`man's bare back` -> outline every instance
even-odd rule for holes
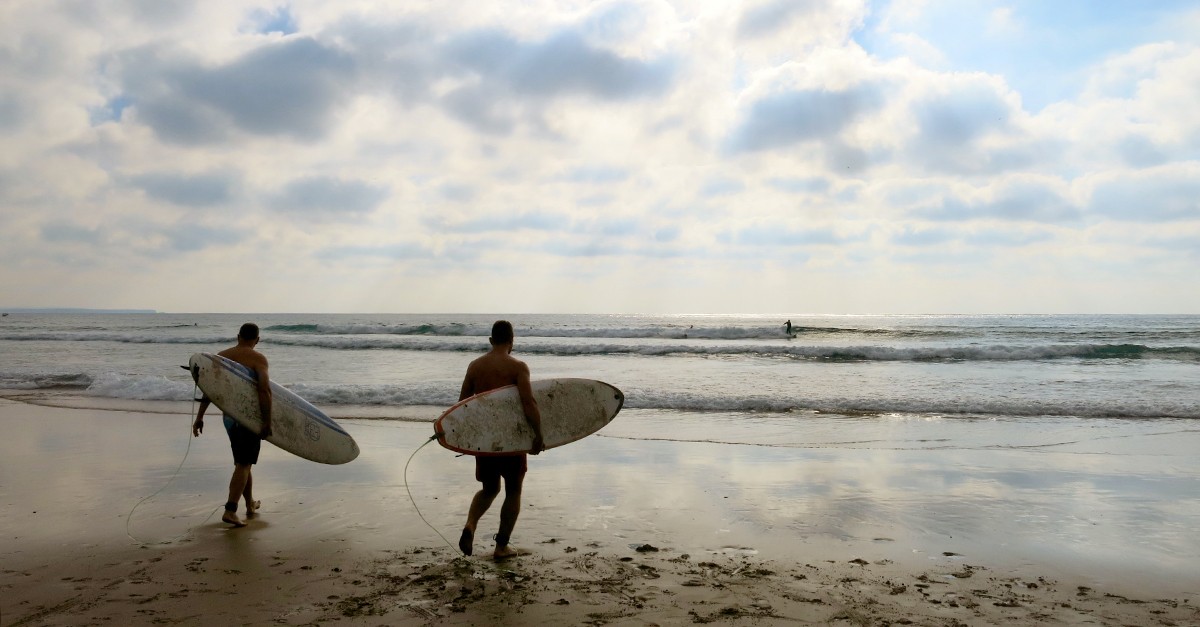
[[[476,394],[511,385],[519,385],[522,379],[528,381],[530,376],[529,369],[525,363],[507,354],[494,350],[474,360],[469,364],[460,393],[460,401]]]

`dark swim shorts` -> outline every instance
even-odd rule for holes
[[[257,463],[261,446],[261,438],[258,434],[243,426],[228,415],[223,415],[223,422],[230,440],[234,461],[238,465],[252,465]]]
[[[527,454],[517,455],[489,456],[476,456],[476,479],[481,482],[498,481],[502,476],[506,483],[515,480],[519,480],[527,472]]]

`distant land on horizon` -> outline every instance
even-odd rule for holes
[[[150,309],[104,309],[49,307],[43,308],[0,308],[0,312],[7,313],[61,313],[84,314],[149,314],[160,313],[156,310]]]

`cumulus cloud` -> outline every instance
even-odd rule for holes
[[[1088,209],[1089,215],[1121,221],[1140,222],[1165,222],[1189,220],[1200,220],[1200,162],[1191,162],[1178,165],[1160,167],[1141,171],[1101,176],[1091,182]]]
[[[329,132],[335,111],[344,103],[356,75],[353,60],[338,50],[306,37],[296,37],[258,47],[229,63],[211,66],[192,60],[164,62],[151,55],[136,55],[126,62],[125,96],[132,101],[139,118],[165,140],[188,144],[217,143],[228,139],[231,129],[255,135],[281,136],[310,141],[319,139]]]
[[[521,96],[548,97],[579,94],[606,100],[619,100],[659,94],[668,88],[677,68],[676,61],[668,58],[645,60],[622,57],[608,51],[591,46],[577,32],[569,31],[560,32],[542,41],[524,42],[503,31],[492,29],[466,33],[448,44],[451,59],[464,71],[476,76],[500,91]]]
[[[105,241],[105,236],[100,229],[83,227],[73,224],[59,222],[43,225],[40,231],[42,241],[50,244],[68,242],[90,244],[99,244]]]
[[[738,125],[726,140],[726,148],[732,152],[752,152],[785,148],[801,142],[833,141],[852,123],[880,107],[883,102],[883,94],[877,86],[861,85],[846,90],[832,91],[818,89],[789,91],[764,96],[749,105]]]
[[[223,172],[214,172],[191,175],[175,172],[164,171],[143,174],[130,177],[131,184],[145,191],[148,196],[178,205],[192,207],[208,207],[226,203],[233,199],[239,181],[235,174]]]
[[[435,256],[434,251],[424,245],[412,242],[403,242],[390,244],[333,246],[320,249],[316,254],[317,258],[328,261],[339,261],[372,258],[387,260],[412,260],[425,259]]]
[[[740,38],[751,39],[766,35],[772,34],[785,27],[788,22],[802,15],[816,13],[819,9],[822,3],[807,1],[785,0],[776,0],[748,7],[742,14],[738,21],[737,28],[737,33]]]
[[[336,219],[354,217],[369,213],[378,207],[388,196],[388,191],[385,187],[360,181],[326,176],[312,176],[293,180],[268,199],[268,205],[274,210],[304,217]]]
[[[782,247],[820,245],[835,245],[862,239],[858,234],[850,237],[840,235],[831,228],[797,229],[781,224],[760,224],[740,229],[730,235],[722,236],[724,240],[741,245],[753,247],[762,246],[778,246]]]
[[[914,210],[913,215],[931,220],[946,221],[966,221],[979,219],[1057,223],[1079,220],[1083,212],[1070,200],[1061,184],[1051,179],[1035,178],[1018,178],[999,182],[982,189],[973,190],[965,195],[946,195],[937,206]]]
[[[466,219],[451,219],[441,216],[429,219],[427,223],[440,232],[477,233],[527,231],[556,231],[568,228],[572,222],[567,216],[543,211],[523,211],[508,213],[493,213]]]

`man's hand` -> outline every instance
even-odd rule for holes
[[[267,420],[263,425],[260,432],[260,438],[265,440],[271,436],[273,432],[272,433],[271,423]]]
[[[541,453],[544,449],[544,444],[542,436],[539,434],[534,436],[534,438],[530,454],[537,455]]]
[[[192,426],[193,434],[194,437],[199,437],[203,430],[204,424],[202,418],[197,418]]]

